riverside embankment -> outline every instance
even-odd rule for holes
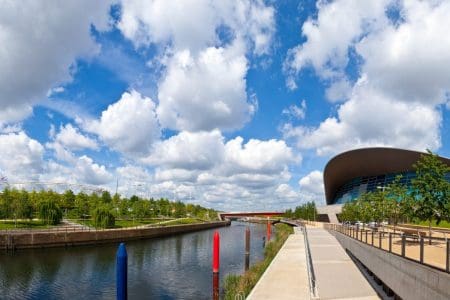
[[[56,247],[66,247],[80,245],[89,245],[122,241],[137,239],[143,239],[167,236],[184,233],[208,229],[230,225],[230,221],[219,221],[215,222],[211,222],[195,224],[166,226],[156,227],[124,228],[118,229],[90,230],[78,230],[48,231],[44,232],[40,231],[10,232],[6,232],[0,233],[0,249],[20,249],[33,248]]]

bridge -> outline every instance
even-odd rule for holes
[[[257,216],[271,217],[274,216],[281,216],[285,213],[283,212],[224,212],[222,213],[218,213],[220,219],[223,220],[226,218],[234,217],[238,217]]]

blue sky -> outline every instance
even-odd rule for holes
[[[0,107],[0,173],[7,178],[8,184],[18,187],[87,190],[102,188],[114,192],[117,186],[121,194],[172,198],[224,210],[265,209],[285,209],[309,201],[324,204],[322,172],[328,160],[340,152],[356,148],[376,146],[397,147],[423,151],[428,148],[444,156],[450,156],[449,133],[450,86],[450,42],[447,31],[450,26],[450,3],[446,1],[431,2],[390,0],[356,1],[151,1],[45,1],[0,1]]]

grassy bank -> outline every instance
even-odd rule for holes
[[[224,299],[229,300],[234,300],[237,295],[242,295],[246,297],[250,292],[269,265],[280,249],[288,237],[293,231],[291,226],[284,224],[276,224],[276,234],[275,239],[268,243],[264,252],[264,259],[250,267],[248,271],[241,275],[228,275],[225,279],[224,289],[225,291],[225,295]]]
[[[450,228],[450,222],[444,221],[442,221],[438,224],[436,224],[436,221],[432,221],[431,225],[432,227],[447,228],[447,229]],[[429,225],[428,221],[421,221],[417,222],[412,223],[415,225],[419,225],[428,227]]]
[[[166,226],[179,225],[192,224],[201,223],[205,222],[196,218],[190,218],[168,219],[163,219],[157,218],[159,219],[116,219],[115,224],[113,228],[124,228],[135,227],[145,225]],[[90,220],[71,220],[74,222],[85,225],[91,227],[95,228],[93,221],[89,219]]]
[[[22,220],[18,221],[10,220],[0,220],[0,230],[21,229],[44,229],[54,227],[54,226],[44,224],[44,223],[39,220]]]

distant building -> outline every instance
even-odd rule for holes
[[[401,149],[376,147],[378,148],[367,148],[352,150],[339,154],[330,160],[327,164],[324,171],[324,185],[326,202],[327,206],[319,208],[319,218],[324,221],[337,222],[337,215],[341,212],[343,204],[357,199],[361,194],[374,191],[378,189],[383,189],[393,181],[397,175],[402,175],[401,182],[410,187],[411,181],[416,175],[413,166],[420,158],[421,152]],[[450,166],[450,159],[442,157],[440,157],[441,161]],[[446,177],[450,183],[450,172]]]

